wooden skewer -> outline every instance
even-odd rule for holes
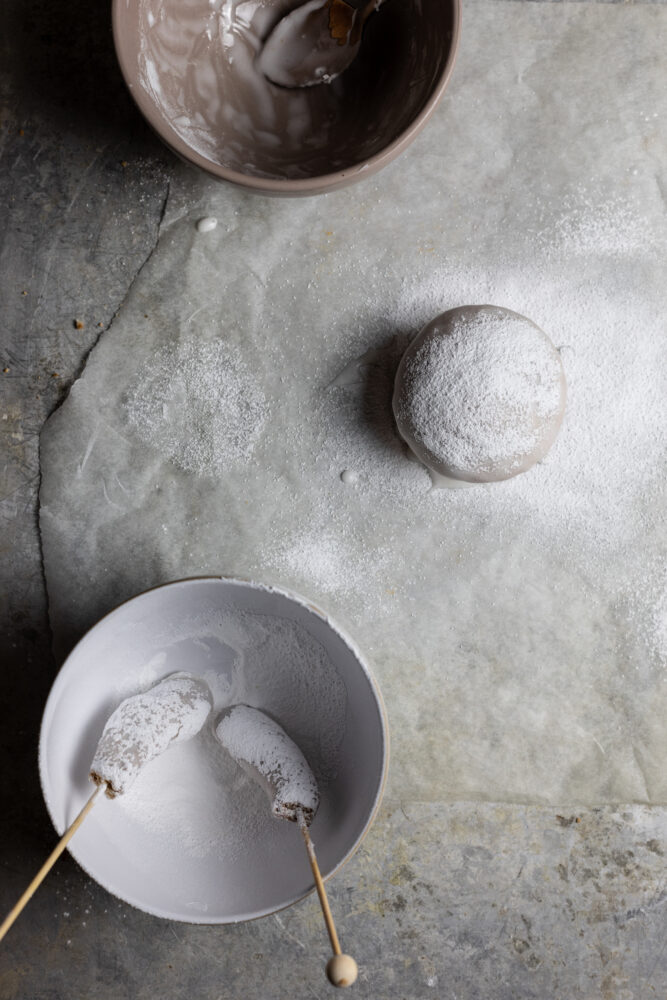
[[[298,814],[298,821],[305,843],[324,919],[331,944],[333,955],[326,967],[327,975],[331,983],[337,987],[348,987],[356,981],[358,973],[358,967],[356,961],[351,956],[342,953],[337,933],[313,845],[303,813],[299,809]]]
[[[75,819],[62,836],[59,842],[8,915],[0,926],[0,939],[1,941],[7,932],[65,849],[67,845],[81,825],[93,806],[98,796],[106,787],[106,783],[102,783],[97,787]]]

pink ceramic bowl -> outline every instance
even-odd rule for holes
[[[360,50],[352,65],[332,83],[291,90],[269,83],[255,65],[256,57],[276,21],[298,4],[288,0],[113,0],[113,25],[116,50],[127,85],[144,116],[172,151],[214,176],[265,194],[306,195],[327,192],[373,174],[407,147],[431,115],[450,77],[459,40],[460,0],[387,0],[367,21]]]

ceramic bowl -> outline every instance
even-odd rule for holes
[[[277,21],[297,4],[290,0],[113,0],[113,29],[117,54],[126,83],[144,116],[168,146],[181,157],[215,176],[265,194],[306,195],[330,191],[374,173],[406,148],[431,115],[450,77],[459,39],[460,0],[388,0],[366,21],[361,48],[353,64],[332,83],[288,90],[269,83],[255,66],[256,55]]]
[[[272,817],[267,794],[232,760],[214,736],[214,725],[225,705],[242,699],[266,711],[284,726],[306,754],[320,784],[321,804],[311,829],[323,875],[330,876],[351,856],[369,827],[379,805],[387,764],[387,730],[379,691],[359,652],[325,614],[295,595],[248,582],[202,577],[168,584],[131,599],[101,620],[74,648],[56,678],[44,712],[40,744],[40,774],[46,803],[57,832],[61,834],[93,791],[87,772],[105,721],[122,699],[181,669],[205,678],[214,695],[214,709],[203,730],[193,740],[174,746],[145,766],[127,794],[111,800],[101,796],[69,846],[72,855],[93,878],[116,896],[154,915],[195,923],[228,923],[264,916],[289,905],[311,892],[314,884],[298,826]],[[296,635],[300,652],[287,672],[282,669],[280,656],[293,650]]]

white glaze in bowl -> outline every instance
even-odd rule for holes
[[[451,75],[459,36],[460,0],[388,0],[367,21],[358,55],[348,69],[330,84],[306,88],[284,88],[271,83],[258,66],[258,57],[277,22],[295,6],[293,0],[113,0],[113,25],[116,50],[124,78],[137,104],[157,133],[178,155],[220,178],[268,194],[307,195],[332,190],[369,175],[390,161],[407,146],[431,116]]]

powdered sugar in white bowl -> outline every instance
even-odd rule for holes
[[[371,822],[379,802],[386,770],[386,726],[378,690],[357,649],[324,614],[294,595],[252,583],[216,578],[199,578],[169,584],[135,597],[102,619],[76,646],[59,672],[46,705],[40,740],[40,773],[47,806],[59,833],[69,824],[93,789],[87,774],[106,721],[123,700],[175,672],[185,671],[209,685],[214,708],[200,732],[188,741],[173,745],[143,767],[130,788],[115,800],[101,798],[69,846],[74,858],[106,889],[143,910],[167,918],[200,923],[226,923],[262,916],[293,903],[314,888],[300,833],[294,824],[280,822],[272,815],[264,791],[244,773],[215,737],[214,727],[227,707],[241,703],[260,709],[277,721],[302,751],[315,776],[321,799],[312,828],[323,875],[333,873],[354,851]]]

